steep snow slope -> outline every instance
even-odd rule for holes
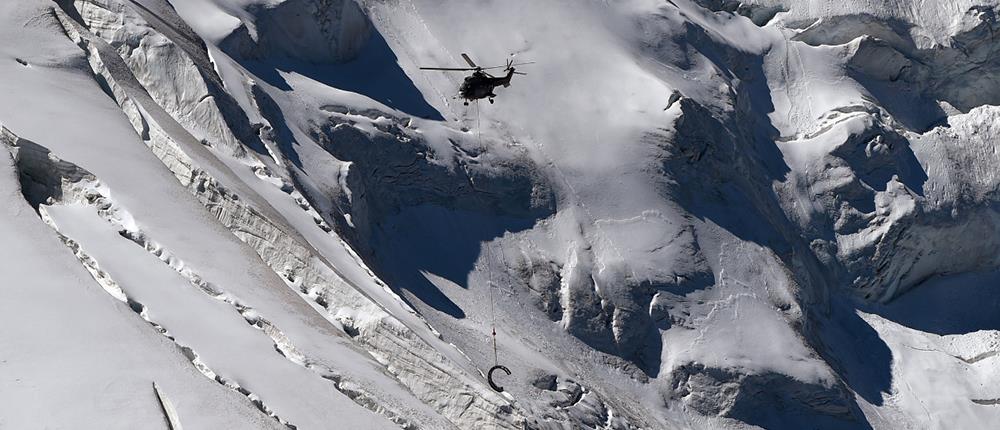
[[[19,352],[3,369],[3,379],[35,378],[47,397],[60,392],[59,380],[130,402],[128,422],[167,422],[188,427],[412,428],[981,428],[998,419],[996,286],[1000,244],[998,197],[996,14],[996,2],[628,0],[611,1],[279,0],[31,0],[1,6],[0,117],[10,158],[5,193],[12,209],[9,252],[35,242],[52,246],[3,259],[7,302],[53,324],[73,318],[37,295],[16,293],[24,282],[67,289],[74,311],[100,317],[91,325],[60,331],[57,345],[39,343],[25,313],[4,314],[19,331],[1,338]],[[463,75],[420,71],[419,65],[462,65],[462,51],[486,65],[535,60],[492,104],[461,105],[454,95]],[[80,414],[107,419],[122,403],[45,397],[74,408],[53,416],[29,412],[48,405],[16,393],[3,398],[18,414],[0,413],[0,423],[62,425]],[[119,330],[134,326],[123,346],[154,358],[125,362],[109,348],[72,347],[76,331]],[[52,377],[27,360],[65,343],[74,370],[88,378]],[[494,363],[493,328],[499,361],[513,370],[501,395],[488,388],[483,375]],[[36,270],[41,253],[60,256],[63,270]],[[124,380],[110,390],[100,380]]]
[[[84,420],[90,425],[106,428],[130,428],[167,425],[162,398],[184,412],[185,425],[201,428],[238,427],[276,428],[280,426],[258,413],[241,395],[203,377],[191,363],[199,358],[188,349],[180,348],[136,315],[127,304],[111,299],[77,262],[73,255],[78,249],[63,247],[59,238],[40,222],[20,193],[19,175],[26,166],[5,151],[0,187],[6,202],[1,228],[4,237],[3,270],[4,299],[1,304],[4,325],[2,371],[3,387],[0,425],[11,428],[32,428],[42,423],[54,427],[74,427]],[[4,129],[3,143],[10,146],[14,138]]]

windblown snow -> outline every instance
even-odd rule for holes
[[[1000,6],[998,0],[358,0],[22,0],[0,2],[0,353],[0,428],[335,429],[923,429],[989,428],[1000,419]],[[463,67],[463,52],[485,67],[529,61],[491,103],[457,98],[464,73],[419,70],[426,66]],[[486,373],[497,363],[513,371],[492,373],[504,392],[491,390]]]

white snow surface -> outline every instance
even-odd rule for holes
[[[544,0],[20,0],[0,3],[0,238],[0,428],[344,428],[714,429],[721,428],[923,429],[988,428],[1000,418],[1000,169],[1000,50],[997,0]],[[530,61],[492,103],[456,98],[464,74],[419,70],[425,66],[463,67],[462,52],[484,66]],[[509,367],[513,374],[494,373],[505,392],[493,392],[484,376],[495,363]]]

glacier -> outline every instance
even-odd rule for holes
[[[1000,149],[1000,26],[997,0],[507,0],[19,0],[0,3],[0,190],[5,202],[0,221],[0,428],[585,429],[910,429],[988,428],[1000,418]],[[489,66],[509,60],[532,62],[492,103],[463,104],[456,94],[463,75],[418,69],[463,64],[462,52]],[[485,374],[497,362],[513,370],[498,376],[501,393],[491,390]]]

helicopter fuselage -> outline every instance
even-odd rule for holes
[[[475,100],[485,98],[489,98],[491,102],[496,95],[493,91],[497,86],[501,86],[508,87],[514,72],[512,68],[504,77],[493,77],[481,71],[477,71],[465,78],[459,90],[460,96],[467,100]]]

